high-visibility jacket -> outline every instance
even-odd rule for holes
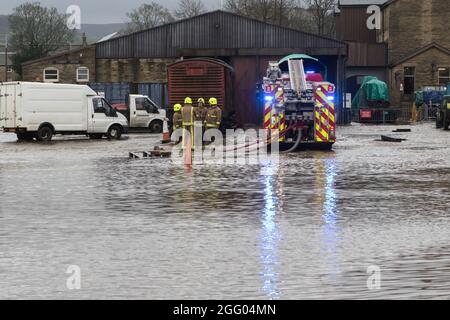
[[[194,122],[194,107],[190,104],[185,104],[181,111],[182,117],[182,125],[185,126],[193,126]]]
[[[219,128],[222,120],[222,110],[217,106],[213,106],[213,107],[208,108],[205,120],[206,126],[208,128]]]
[[[173,128],[176,129],[177,129],[181,128],[183,123],[182,116],[181,112],[175,112],[173,115]]]
[[[207,107],[205,106],[194,107],[194,121],[200,121],[203,123],[205,122],[207,111]]]

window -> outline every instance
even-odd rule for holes
[[[59,80],[59,70],[55,68],[46,68],[48,69],[44,69],[44,73],[43,76],[44,82],[58,82]]]
[[[89,82],[89,69],[85,67],[81,67],[77,69],[77,82]]]
[[[446,67],[442,67],[438,69],[438,75],[439,79],[438,83],[440,87],[441,86],[446,87],[449,82],[450,84],[450,68]]]
[[[94,100],[93,98],[94,113],[106,113],[106,109],[103,102],[103,99],[99,98],[95,98]]]
[[[415,67],[405,67],[404,70],[404,93],[405,95],[409,95],[414,94],[415,88]]]
[[[105,99],[99,98],[95,98],[92,100],[93,102],[94,113],[102,113],[110,117],[115,117],[117,116],[117,112],[115,110]]]
[[[146,98],[137,98],[135,102],[136,102],[136,110],[146,111],[149,113],[158,113],[158,109],[151,101]]]

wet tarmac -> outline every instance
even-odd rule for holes
[[[357,299],[450,298],[450,133],[434,129],[431,123],[409,126],[411,133],[391,133],[397,127],[355,125],[339,128],[334,152],[304,152],[280,156],[280,165],[262,164],[225,166],[209,164],[195,166],[191,169],[173,165],[166,159],[128,160],[128,151],[149,150],[160,141],[160,135],[136,134],[120,141],[92,141],[82,137],[58,138],[50,144],[17,142],[14,135],[0,133],[0,298],[77,299],[84,298],[191,299]],[[81,289],[69,291],[67,284],[69,266],[79,266],[81,273]],[[407,139],[401,143],[376,141],[382,134]],[[380,278],[374,278],[368,270],[380,270]]]

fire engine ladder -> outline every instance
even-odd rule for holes
[[[291,85],[291,89],[295,90],[298,94],[306,90],[307,86],[306,82],[306,78],[303,64],[303,60],[290,60],[288,61],[289,67],[289,73]]]

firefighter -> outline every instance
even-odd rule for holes
[[[204,98],[199,98],[197,102],[197,106],[194,110],[194,127],[195,133],[199,133],[203,137],[204,133],[206,129],[205,126],[205,122],[207,110],[207,107]]]
[[[209,100],[209,104],[210,106],[207,111],[206,117],[205,119],[206,129],[210,129],[214,128],[218,129],[220,126],[222,119],[222,111],[218,105],[217,104],[217,99],[215,98],[210,98]]]
[[[181,128],[183,123],[181,111],[182,107],[181,104],[176,104],[174,105],[173,124],[173,129],[174,131],[177,129]]]
[[[186,143],[185,134],[186,131],[190,132],[191,140],[190,147],[192,148],[193,147],[194,135],[194,107],[192,104],[192,100],[190,97],[186,97],[181,111],[183,131],[183,147],[186,147]]]
[[[197,106],[195,109],[195,121],[201,121],[203,126],[205,121],[207,110],[206,104],[204,98],[200,98],[199,97]]]

